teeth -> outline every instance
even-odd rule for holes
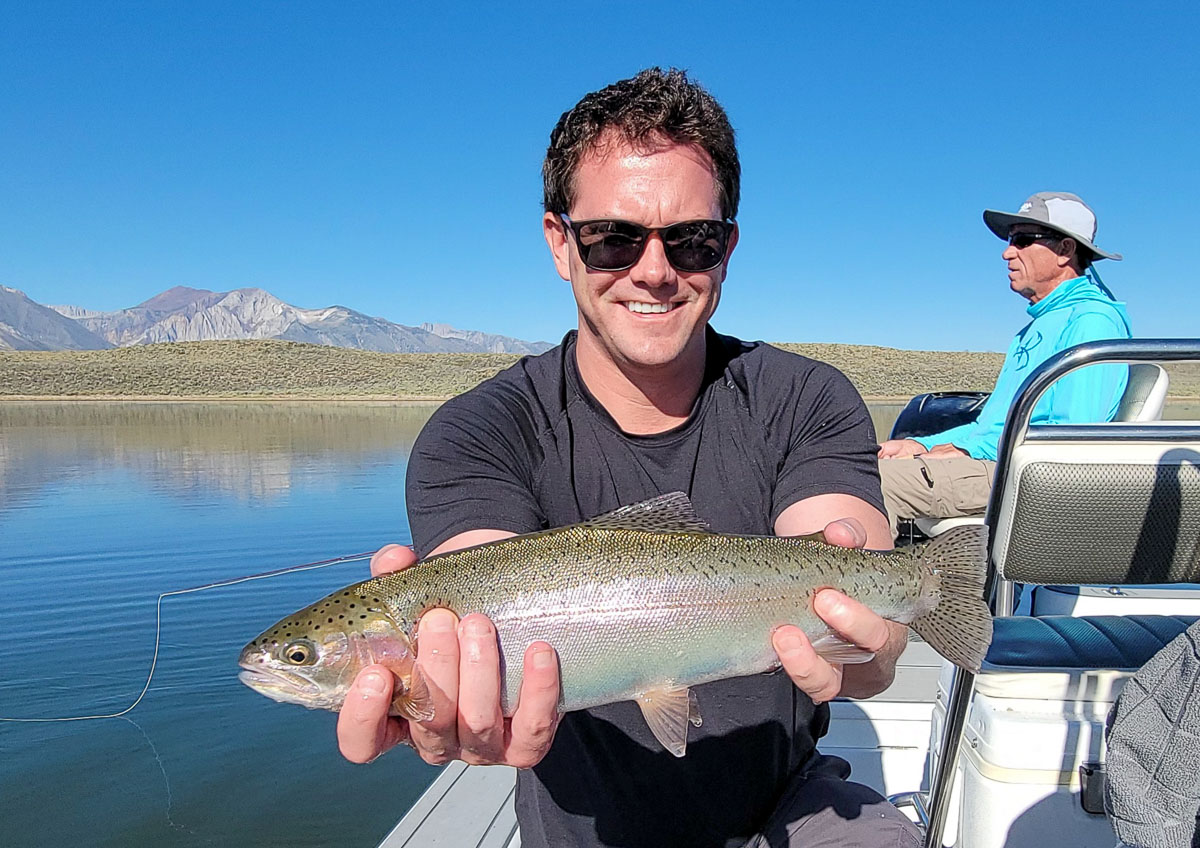
[[[664,313],[669,311],[673,308],[673,304],[659,303],[647,303],[630,301],[626,303],[628,309],[633,312],[646,314],[649,313]]]

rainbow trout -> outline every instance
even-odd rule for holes
[[[821,655],[834,662],[863,662],[872,656],[835,636],[812,610],[812,597],[819,589],[834,587],[888,619],[909,625],[944,657],[965,668],[977,671],[991,640],[992,621],[982,596],[986,556],[986,527],[957,527],[928,543],[891,552],[862,551],[828,545],[814,539],[712,534],[696,516],[687,495],[677,492],[625,507],[577,525],[532,533],[427,558],[411,568],[352,585],[278,622],[242,649],[240,680],[275,700],[338,711],[358,671],[372,662],[390,667],[396,678],[393,713],[415,720],[432,718],[432,704],[416,658],[414,628],[421,614],[434,607],[488,615],[498,632],[502,657],[502,708],[509,716],[517,703],[525,649],[534,641],[547,641],[559,653],[563,712],[624,700],[637,701],[657,739],[677,757],[685,753],[688,723],[701,724],[698,706],[689,686],[773,669],[779,665],[769,634],[786,623],[801,626]]]

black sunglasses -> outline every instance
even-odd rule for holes
[[[1023,249],[1038,241],[1056,241],[1061,240],[1062,236],[1048,233],[1041,233],[1020,232],[1016,233],[1011,233],[1008,239],[1010,245],[1019,249]]]
[[[728,242],[735,225],[732,221],[704,220],[685,221],[659,228],[651,228],[623,220],[601,219],[573,221],[565,214],[560,216],[566,229],[573,232],[582,262],[590,269],[598,271],[620,271],[628,269],[637,263],[651,234],[657,232],[662,240],[666,258],[675,269],[682,272],[704,272],[718,267],[726,258]]]

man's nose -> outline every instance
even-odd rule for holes
[[[673,278],[675,271],[667,259],[664,245],[660,233],[653,233],[648,236],[646,245],[638,261],[631,269],[631,277],[634,282],[639,282],[654,286],[658,286],[670,282]]]
[[[1019,256],[1016,247],[1009,243],[1002,252],[1002,258],[1009,262]]]

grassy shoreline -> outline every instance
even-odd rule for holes
[[[220,341],[163,344],[99,351],[0,351],[0,401],[237,401],[438,402],[461,393],[520,359],[508,354],[390,354],[279,341]],[[827,362],[843,371],[864,397],[877,402],[901,401],[924,391],[990,390],[1004,357],[999,353],[916,351],[860,345],[820,344],[778,344],[784,349]],[[1200,363],[1170,364],[1172,398],[1200,398]]]

